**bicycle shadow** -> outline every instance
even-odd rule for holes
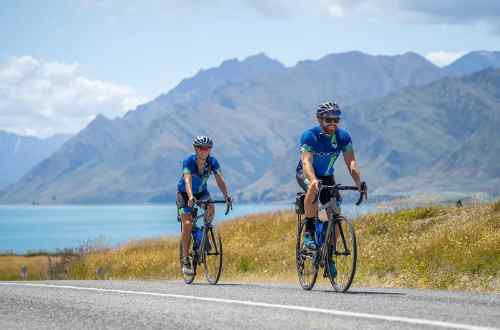
[[[197,283],[193,283],[190,285],[201,286],[205,286],[238,287],[244,287],[261,288],[268,289],[272,288],[281,290],[304,291],[302,288],[294,286],[280,286],[279,284],[273,285],[266,284],[246,283],[219,283],[215,285],[212,285],[208,283],[199,282]],[[357,290],[349,291],[345,293],[337,292],[332,289],[314,289],[308,292],[336,294],[353,295],[364,295],[369,296],[373,295],[398,296],[406,296],[406,293],[397,292],[375,291],[371,291]]]
[[[198,286],[214,286],[214,287],[218,286],[225,287],[225,286],[232,287],[261,287],[259,288],[267,287],[269,287],[264,284],[260,284],[242,283],[218,283],[215,285],[210,284],[205,282],[200,282],[196,283],[192,283],[191,285]]]
[[[406,293],[396,292],[388,292],[368,291],[349,291],[344,293],[331,290],[323,289],[325,290],[312,290],[327,293],[335,294],[352,295],[368,295],[366,296],[374,295],[378,295],[397,296],[404,296],[408,295]]]

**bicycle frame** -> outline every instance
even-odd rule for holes
[[[194,207],[196,208],[195,216],[193,217],[192,222],[193,228],[199,219],[203,219],[203,225],[202,238],[200,243],[197,249],[195,251],[196,261],[199,265],[204,262],[207,237],[210,228],[212,228],[212,222],[214,221],[209,221],[208,217],[207,206],[209,204],[216,204],[227,203],[223,200],[213,200],[215,201],[207,200],[200,200],[202,201],[197,201]],[[232,207],[231,205],[227,204],[225,215],[227,215]],[[219,252],[215,246],[216,252],[210,252],[209,255],[215,255],[219,253]],[[198,214],[198,210],[202,210],[201,214]],[[211,230],[212,239],[215,239]]]
[[[340,221],[336,218],[342,214],[340,208],[338,207],[336,193],[340,190],[358,190],[358,187],[337,185],[329,186],[324,185],[319,188],[321,189],[326,189],[331,190],[330,199],[326,204],[318,206],[318,211],[325,210],[328,216],[328,223],[325,238],[320,250],[319,259],[320,265],[323,266],[328,257],[328,246],[324,242],[332,242],[336,243],[337,239],[337,230],[340,237],[345,251],[338,253],[336,244],[333,244],[333,253],[336,255],[349,255],[350,253],[346,242],[345,235],[340,225]],[[366,190],[360,193],[360,197],[356,205],[359,205],[362,201],[363,197],[366,196]]]

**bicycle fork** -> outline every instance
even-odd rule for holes
[[[332,244],[332,236],[335,237],[335,228],[334,224],[333,215],[329,217],[326,234],[323,243],[319,252],[319,265],[324,268],[323,277],[327,277],[327,265],[329,254],[330,245]],[[334,252],[335,250],[335,244],[334,246]]]
[[[319,265],[324,268],[324,277],[327,277],[327,264],[330,258],[339,255],[350,255],[350,251],[348,250],[347,245],[343,231],[340,225],[340,221],[335,217],[335,213],[332,213],[329,219],[328,225],[324,241],[319,252]],[[344,251],[342,252],[337,251],[337,240],[340,238],[337,236],[340,236],[342,243],[344,247]]]

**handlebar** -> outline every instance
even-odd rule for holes
[[[202,200],[194,202],[196,205],[202,207],[200,206],[211,204],[226,204],[226,208],[225,215],[227,215],[232,209],[232,202],[226,203],[226,201],[224,200]]]
[[[343,186],[340,184],[333,185],[329,186],[330,185],[324,185],[320,184],[320,191],[322,187],[323,188],[338,190],[353,190],[358,191],[358,187],[354,186]],[[355,205],[359,206],[362,202],[364,197],[365,202],[367,199],[367,186],[365,181],[361,182],[361,189],[359,198]]]

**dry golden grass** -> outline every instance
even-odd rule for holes
[[[28,280],[36,280],[47,279],[48,275],[48,256],[34,256],[30,257],[18,256],[0,256],[0,280],[21,280],[21,268],[23,265],[27,267]]]
[[[296,280],[295,267],[296,215],[289,212],[277,212],[245,217],[239,220],[221,224],[220,229],[224,251],[224,278],[250,280],[264,279],[275,280]]]
[[[500,292],[500,201],[490,204],[476,204],[462,208],[439,206],[422,207],[394,212],[371,214],[354,220],[358,242],[358,269],[353,286],[417,287],[422,288],[486,291]],[[226,222],[219,225],[224,251],[224,269],[221,280],[244,281],[279,281],[296,282],[295,261],[296,215],[290,212],[278,212],[244,217],[238,220]],[[93,250],[70,264],[69,278],[80,279],[180,279],[178,238],[167,237],[159,240],[134,241],[115,249],[101,249]],[[18,275],[20,263],[10,268]],[[202,270],[197,280],[204,281]]]
[[[295,260],[295,221],[294,215],[282,213],[272,213],[252,216],[229,222],[223,223],[218,227],[223,241],[224,265],[223,278],[227,279],[246,278],[250,280],[273,278],[279,280],[292,277]],[[171,238],[167,237],[159,240],[134,241],[115,249],[95,251],[74,263],[70,269],[70,277],[77,279],[93,279],[97,278],[130,279],[134,278],[147,279],[180,279],[179,253],[179,242],[177,238]]]
[[[360,247],[359,270],[356,282],[371,285],[381,285],[393,287],[411,287],[461,290],[500,291],[500,212],[492,205],[477,205],[461,208],[436,206],[384,214],[370,215],[361,218],[356,222],[358,241]]]
[[[93,251],[75,262],[70,269],[69,276],[75,279],[95,279],[99,278],[128,279],[138,278],[142,279],[165,278],[175,278],[179,277],[179,263],[178,240],[173,238],[163,238],[165,239],[152,240],[134,241],[115,249]]]

